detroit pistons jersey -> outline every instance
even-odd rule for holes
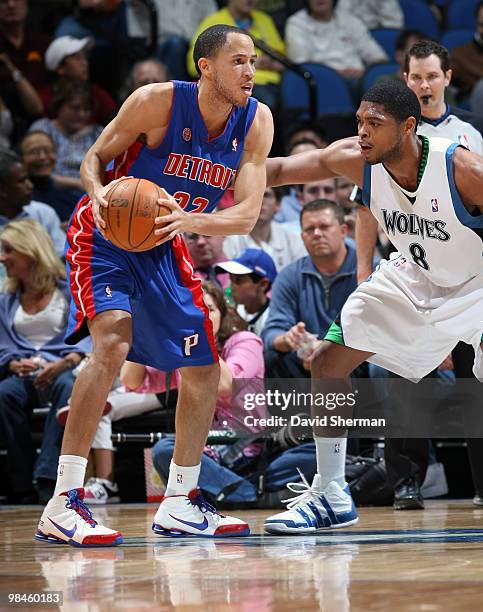
[[[424,149],[428,156],[417,191],[410,192],[400,186],[391,176],[382,163],[372,165],[364,164],[363,203],[370,208],[390,240],[402,255],[419,266],[422,271],[434,284],[445,287],[453,287],[483,273],[483,215],[479,212],[473,216],[466,209],[457,190],[454,179],[453,160],[454,153],[459,144],[443,138],[424,138]]]
[[[196,83],[173,81],[173,97],[168,128],[162,141],[157,147],[151,148],[137,141],[128,151],[116,159],[107,173],[107,181],[127,175],[147,179],[159,185],[175,198],[186,212],[211,212],[216,206],[226,189],[233,183],[243,151],[246,137],[254,118],[257,107],[257,100],[251,97],[245,107],[233,107],[222,134],[214,138],[210,138],[198,105],[198,89]]]

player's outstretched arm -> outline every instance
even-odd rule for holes
[[[483,157],[475,153],[473,153],[459,146],[455,151],[453,158],[454,164],[454,174],[455,184],[465,206],[470,213],[474,213],[478,208],[483,214]]]
[[[367,279],[371,274],[373,269],[373,260],[377,239],[378,222],[371,212],[369,208],[362,204],[358,204],[357,209],[357,213],[355,234],[357,261],[357,279],[359,284]]]
[[[362,186],[363,168],[363,160],[358,143],[357,136],[336,141],[324,149],[307,151],[299,154],[287,157],[269,158],[266,163],[267,179],[267,186],[274,186],[306,183],[338,176],[344,176],[351,179],[356,185]]]

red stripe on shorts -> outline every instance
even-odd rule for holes
[[[67,239],[69,247],[66,253],[66,258],[70,267],[70,275],[69,279],[72,297],[77,309],[76,317],[77,321],[75,331],[79,329],[85,317],[91,319],[96,315],[93,295],[91,262],[92,258],[94,224],[89,197],[85,194],[77,204],[67,234]]]
[[[184,286],[190,290],[194,305],[202,311],[204,315],[204,329],[215,361],[218,362],[218,354],[213,333],[212,323],[209,317],[209,312],[204,301],[203,292],[201,284],[201,280],[195,277],[190,255],[185,242],[179,233],[172,241],[172,247],[181,277]]]

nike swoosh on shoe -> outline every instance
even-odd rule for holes
[[[77,525],[74,525],[74,528],[70,530],[66,529],[59,525],[55,522],[49,517],[50,522],[60,531],[65,535],[71,539],[74,535],[77,529]]]
[[[179,522],[197,529],[201,531],[206,530],[208,526],[208,522],[206,517],[204,517],[203,521],[200,523],[196,523],[188,521],[183,520],[170,514],[169,515],[170,517]]]

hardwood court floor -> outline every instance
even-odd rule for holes
[[[224,540],[159,538],[151,532],[151,523],[156,507],[152,505],[117,505],[95,511],[98,520],[123,531],[126,543],[120,547],[104,549],[76,549],[69,546],[43,544],[32,539],[41,507],[0,507],[0,610],[16,609],[6,603],[6,592],[63,591],[64,605],[60,608],[37,605],[21,608],[27,610],[61,610],[69,612],[90,612],[127,609],[145,611],[163,610],[252,611],[320,610],[334,612],[363,611],[483,611],[483,509],[473,507],[469,501],[428,501],[425,511],[394,512],[391,508],[364,508],[360,510],[360,524],[342,531],[336,530],[316,536],[263,536],[263,519],[269,511],[240,512],[235,514],[250,521],[253,536]]]

